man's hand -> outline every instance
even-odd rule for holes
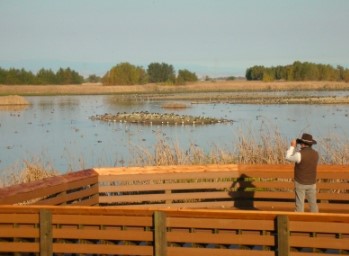
[[[291,142],[291,146],[294,147],[296,147],[297,143],[296,144],[296,139],[293,139]]]

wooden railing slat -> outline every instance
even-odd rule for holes
[[[90,215],[84,215],[58,214],[53,215],[53,224],[64,224],[87,225],[114,225],[137,226],[152,226],[152,218],[149,216],[133,216],[135,215],[127,216],[123,215],[119,216],[115,216],[97,215],[93,218],[90,217]]]
[[[55,228],[53,231],[53,238],[72,239],[80,239],[111,240],[109,241],[116,240],[139,241],[143,241],[149,242],[153,240],[153,233],[150,231],[125,230],[109,229],[100,230],[83,228],[79,229],[79,228],[74,229],[70,227],[68,228]]]
[[[167,224],[169,227],[182,228],[189,227],[193,228],[212,229],[216,228],[219,229],[235,229],[254,230],[261,229],[270,231],[275,229],[274,220],[255,220],[251,219],[247,220],[241,219],[237,219],[205,218],[197,218],[199,217],[194,218],[174,217],[167,217]]]

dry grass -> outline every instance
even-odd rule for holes
[[[320,161],[323,163],[330,164],[337,164],[344,165],[349,164],[349,141],[348,136],[344,139],[334,134],[333,134],[327,138],[323,139],[319,144],[320,148],[322,152],[327,152],[327,154],[322,154],[321,157]]]
[[[157,141],[152,151],[148,148],[138,145],[131,147],[130,151],[132,155],[130,162],[125,166],[155,166],[178,165],[215,164],[283,164],[288,163],[285,159],[285,154],[289,144],[289,140],[283,138],[278,130],[273,128],[263,127],[257,133],[251,129],[241,129],[238,133],[238,142],[232,145],[231,150],[214,144],[208,152],[194,144],[190,144],[188,148],[184,149],[176,142],[169,141],[161,135],[158,135]],[[30,161],[24,161],[24,168],[15,170],[14,166],[6,177],[2,177],[0,185],[5,186],[38,180],[59,174],[48,164],[43,164],[44,160],[34,160]],[[332,135],[318,141],[318,145],[314,148],[320,152],[320,164],[340,164],[345,165],[349,164],[349,138],[341,138],[335,135]]]
[[[24,97],[16,95],[12,95],[8,96],[1,96],[0,99],[0,106],[9,106],[25,105],[29,105],[29,103]]]
[[[181,148],[177,142],[167,141],[166,138],[159,136],[153,151],[138,145],[132,148],[133,156],[129,166],[146,166],[207,164],[285,164],[290,163],[285,160],[285,153],[290,144],[289,140],[283,137],[277,129],[265,127],[257,133],[252,131],[252,129],[246,129],[238,131],[238,143],[234,144],[230,150],[214,144],[208,152],[192,143],[187,149]],[[337,164],[342,165],[349,164],[349,139],[331,136],[332,139],[326,139],[318,140],[318,144],[314,147],[320,154],[319,164]]]
[[[173,102],[175,103],[168,102],[170,103],[164,103],[161,107],[165,109],[184,109],[190,107],[187,104],[183,103],[179,103]]]
[[[170,142],[161,136],[157,138],[157,143],[154,148],[154,152],[148,151],[150,150],[138,145],[132,149],[133,153],[132,162],[129,164],[133,166],[162,165],[174,165],[209,164],[282,164],[286,163],[285,158],[285,153],[289,144],[289,142],[284,139],[278,131],[270,130],[268,129],[260,131],[258,135],[252,132],[251,128],[248,132],[240,130],[238,137],[239,137],[238,142],[232,149],[228,149],[215,145],[212,146],[211,150],[207,152],[194,144],[190,144],[189,149],[181,149],[177,142]]]
[[[198,82],[190,84],[167,86],[155,84],[115,86],[104,86],[100,84],[65,85],[0,85],[0,95],[82,95],[113,94],[128,94],[137,93],[141,94],[146,93],[164,93],[187,92],[210,92],[214,91],[218,92],[241,91],[270,91],[293,90],[349,90],[349,83],[341,82],[331,82],[327,81],[311,82],[278,82],[242,81],[216,81],[214,82]]]
[[[235,153],[237,157],[237,163],[244,164],[282,164],[286,163],[285,157],[285,153],[289,143],[286,139],[282,137],[279,131],[276,129],[263,128],[258,135],[254,133],[251,129],[240,131],[239,139],[239,143],[236,145],[236,149]]]
[[[59,174],[58,172],[54,170],[51,166],[47,164],[43,164],[41,160],[34,159],[29,161],[24,159],[23,166],[15,168],[16,167],[11,167],[9,170],[5,171],[5,173],[1,179],[2,183],[0,186],[7,186],[36,181],[36,180],[40,180],[49,177],[55,176]]]

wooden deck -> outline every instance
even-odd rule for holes
[[[123,208],[147,208],[151,207],[162,208],[201,208],[282,211],[294,211],[293,172],[293,165],[207,165],[203,166],[163,166],[104,168],[85,170],[26,184],[19,185],[0,189],[0,204],[29,204],[42,205],[109,206]],[[349,165],[323,165],[318,167],[318,200],[320,212],[349,213]]]
[[[311,256],[349,254],[349,166],[318,166],[318,200],[320,213],[294,213],[293,172],[293,165],[206,165],[204,166],[172,166],[105,168],[84,170],[25,184],[0,189],[0,255],[68,255],[72,254],[89,255],[97,254],[126,255],[171,256],[213,255],[218,256],[254,255],[267,256]]]
[[[161,210],[143,209],[119,209],[108,207],[35,206],[0,206],[0,255],[25,255],[29,253],[36,255],[69,255],[73,254],[88,255],[111,255],[190,256],[195,255],[212,256],[235,256],[240,255],[253,256],[257,255],[266,256],[309,256],[349,254],[349,214],[322,214],[224,210],[199,210],[187,209],[179,210],[165,209]]]

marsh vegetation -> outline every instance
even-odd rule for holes
[[[18,174],[25,170],[41,170],[50,173],[61,173],[94,167],[107,166],[159,165],[221,163],[284,163],[284,153],[291,137],[305,130],[314,129],[319,143],[316,148],[321,152],[321,163],[330,164],[348,164],[349,148],[347,132],[349,125],[349,108],[344,99],[348,98],[349,90],[347,83],[335,82],[283,82],[264,83],[262,82],[231,81],[227,82],[205,82],[180,86],[139,85],[135,86],[103,86],[99,85],[53,86],[0,86],[0,94],[8,90],[17,90],[18,94],[24,95],[36,93],[56,96],[24,96],[30,104],[25,111],[18,109],[0,111],[0,129],[3,136],[0,160],[0,176],[22,177]],[[237,121],[229,124],[218,124],[207,127],[198,125],[170,127],[163,125],[143,126],[138,124],[106,122],[92,122],[88,117],[105,113],[139,112],[141,110],[158,113],[212,117]],[[98,94],[103,91],[103,95],[79,96],[59,96],[56,94]],[[308,102],[290,104],[291,99],[303,99]],[[12,178],[7,183],[19,182]],[[34,163],[37,168],[27,168]]]

